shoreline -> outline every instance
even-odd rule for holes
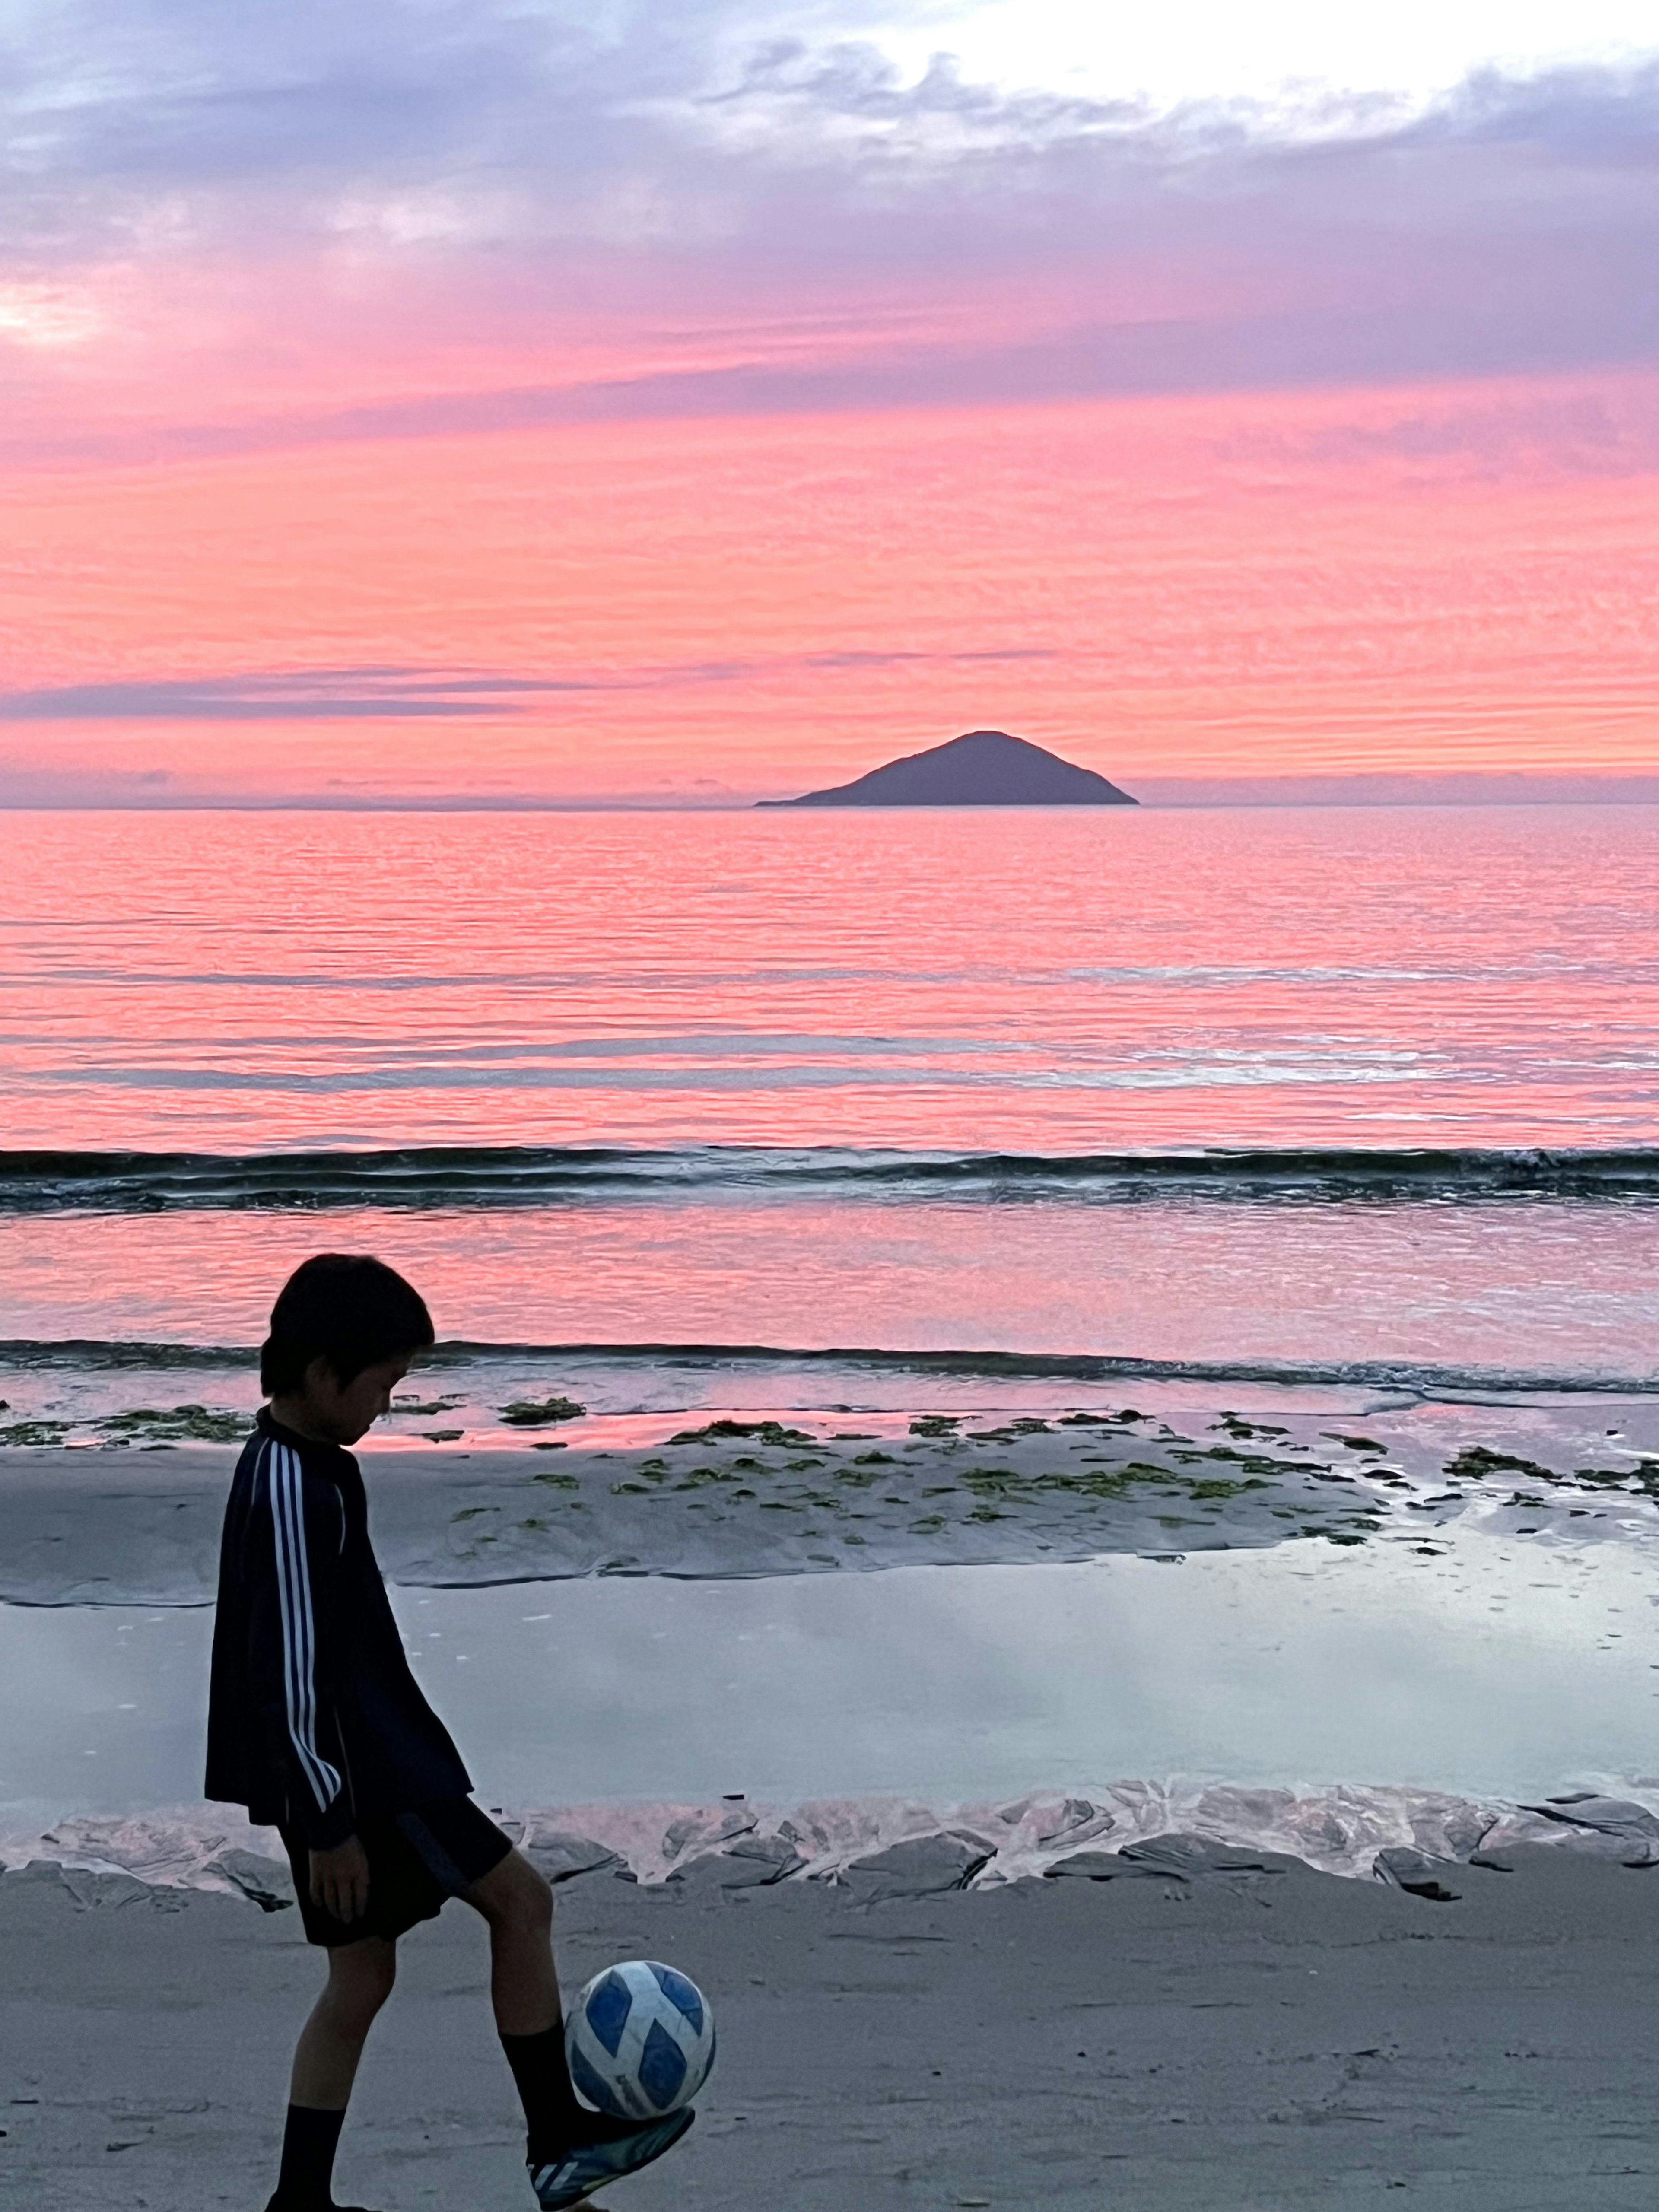
[[[380,1440],[363,1452],[376,1547],[389,1581],[412,1587],[467,1587],[611,1573],[714,1579],[872,1570],[902,1565],[1041,1564],[1123,1554],[1162,1559],[1313,1538],[1342,1547],[1390,1536],[1434,1554],[1436,1532],[1469,1519],[1498,1534],[1643,1542],[1659,1532],[1659,1407],[1638,1407],[1620,1431],[1597,1438],[1556,1409],[1407,1406],[1346,1417],[1328,1412],[1167,1419],[1131,1408],[988,1416],[951,1413],[570,1418],[555,1399],[547,1415],[487,1444],[437,1433],[419,1445]],[[236,1445],[167,1440],[231,1417],[189,1407],[119,1417],[125,1432],[101,1444],[15,1443],[0,1450],[0,1506],[5,1520],[0,1601],[25,1605],[210,1603],[214,1594],[220,1523]]]
[[[642,1884],[759,1893],[800,1885],[845,1888],[865,1898],[988,1890],[1039,1879],[1201,1881],[1262,1859],[1347,1881],[1379,1880],[1406,1889],[1455,1890],[1475,1871],[1509,1871],[1519,1855],[1544,1852],[1607,1860],[1634,1871],[1659,1866],[1659,1784],[1653,1779],[1573,1790],[1527,1802],[1414,1788],[1339,1784],[1317,1790],[1152,1778],[1025,1793],[1012,1800],[928,1805],[904,1796],[822,1796],[784,1804],[735,1793],[712,1802],[625,1801],[556,1807],[486,1808],[556,1885],[602,1874]],[[292,1888],[277,1832],[250,1823],[239,1808],[203,1802],[122,1814],[70,1815],[36,1831],[0,1829],[0,1875],[44,1863],[156,1890],[203,1892],[291,1902]]]

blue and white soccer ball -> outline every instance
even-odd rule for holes
[[[573,2085],[584,2104],[614,2117],[640,2120],[659,2118],[689,2105],[709,2075],[716,2051],[713,2013],[692,1981],[670,1966],[653,1961],[628,1961],[608,1967],[586,1984],[571,2010],[566,2029],[567,2057]]]

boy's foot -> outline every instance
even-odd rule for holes
[[[695,2120],[695,2112],[688,2107],[653,2123],[618,2124],[617,2132],[574,2147],[553,2160],[529,2163],[530,2179],[542,2212],[562,2212],[562,2209],[580,2204],[608,2183],[637,2171],[660,2156],[682,2137]]]

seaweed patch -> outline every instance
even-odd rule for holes
[[[720,1441],[752,1439],[763,1444],[798,1446],[815,1443],[818,1440],[806,1431],[769,1419],[750,1423],[725,1417],[710,1422],[700,1428],[680,1431],[667,1439],[671,1445],[708,1443]]]
[[[586,1413],[586,1407],[567,1396],[554,1394],[543,1401],[517,1400],[501,1409],[500,1418],[506,1425],[521,1427],[540,1426],[580,1419]]]

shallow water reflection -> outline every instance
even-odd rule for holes
[[[1338,1553],[1311,1543],[1165,1564],[1123,1557],[1079,1565],[901,1569],[878,1574],[714,1582],[615,1579],[393,1594],[420,1676],[465,1747],[483,1797],[503,1804],[698,1799],[740,1790],[758,1799],[891,1794],[964,1801],[1142,1774],[1282,1784],[1376,1781],[1515,1798],[1649,1766],[1659,1665],[1647,1562],[1608,1543],[1577,1547],[1463,1531],[1435,1559],[1398,1543]],[[13,1689],[0,1729],[0,1826],[18,1829],[65,1814],[187,1803],[197,1797],[210,1611],[0,1607],[0,1673]]]

